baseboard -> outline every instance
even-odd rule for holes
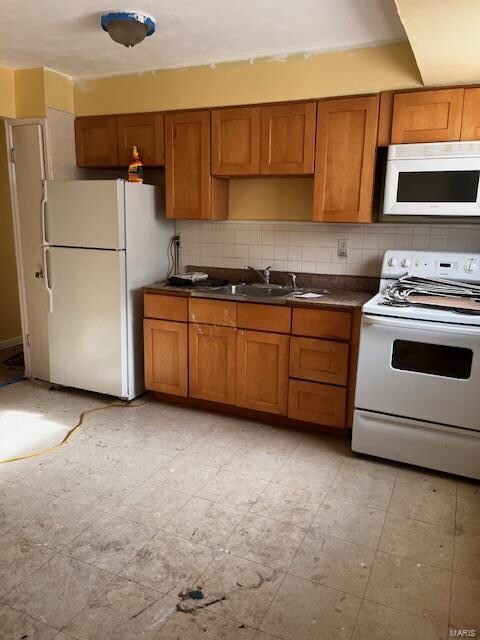
[[[0,350],[1,350],[17,346],[22,344],[23,340],[21,336],[13,338],[11,338],[6,340],[0,341]]]

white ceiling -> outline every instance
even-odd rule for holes
[[[132,49],[127,49],[113,42],[99,27],[100,16],[105,10],[131,8],[123,2],[107,0],[104,5],[95,0],[29,0],[21,2],[0,0],[2,17],[0,24],[0,65],[16,68],[46,66],[77,78],[143,71],[160,68],[179,67],[294,53],[344,49],[406,39],[393,0],[140,0],[132,7],[151,14],[157,19],[157,33]]]

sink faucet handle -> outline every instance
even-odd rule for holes
[[[291,277],[292,281],[292,285],[294,290],[298,289],[297,288],[296,282],[297,280],[297,275],[294,273],[290,273],[288,275]]]
[[[267,266],[264,270],[264,278],[265,282],[267,285],[270,284],[270,271],[272,268],[271,264],[270,266]]]

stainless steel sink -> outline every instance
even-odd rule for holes
[[[225,295],[249,297],[267,298],[270,297],[282,297],[290,295],[293,291],[293,287],[271,284],[272,285],[260,284],[255,284],[251,285],[247,284],[233,284],[209,290],[210,293],[217,295]]]

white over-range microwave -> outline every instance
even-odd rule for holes
[[[386,167],[382,219],[386,222],[406,221],[421,222],[480,222],[480,142],[454,142],[448,143],[405,144],[389,146]]]

